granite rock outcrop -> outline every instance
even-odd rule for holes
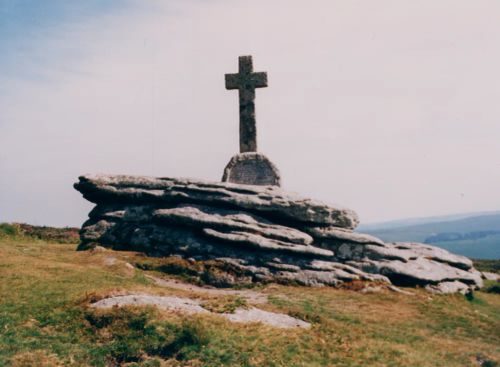
[[[161,178],[109,175],[85,175],[74,186],[88,200],[96,204],[80,232],[80,250],[91,248],[97,244],[114,249],[141,251],[150,256],[177,256],[191,262],[208,262],[217,268],[216,272],[200,271],[199,277],[212,285],[221,286],[259,282],[293,283],[312,286],[325,285],[336,286],[353,280],[365,280],[411,286],[422,286],[434,292],[465,292],[482,286],[482,278],[469,259],[429,245],[414,243],[386,243],[370,235],[353,232],[359,221],[354,211],[335,205],[330,205],[287,192],[275,186],[260,186],[212,182],[191,179]]]

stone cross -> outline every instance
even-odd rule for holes
[[[252,56],[239,56],[239,72],[236,74],[225,74],[225,85],[227,90],[238,89],[239,91],[240,123],[240,153],[251,152],[257,152],[256,124],[255,115],[255,88],[267,87],[267,73],[263,72],[253,72]]]

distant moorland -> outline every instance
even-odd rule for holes
[[[500,259],[500,212],[475,215],[452,216],[439,218],[424,218],[416,220],[391,222],[359,226],[359,231],[371,234],[388,242],[422,242],[441,247],[455,253],[478,259]]]

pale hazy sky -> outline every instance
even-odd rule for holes
[[[269,88],[257,90],[257,114],[259,147],[280,168],[285,188],[326,201],[340,203],[359,212],[362,222],[500,209],[500,0],[307,0],[262,0],[76,1],[0,0],[0,221],[16,221],[52,225],[81,225],[91,207],[71,186],[82,173],[111,173],[191,177],[219,180],[226,163],[238,149],[238,92],[224,90],[224,73],[237,72],[237,56],[253,54],[255,71],[268,71]]]

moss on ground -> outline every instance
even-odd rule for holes
[[[269,303],[258,307],[295,316],[313,323],[310,329],[283,330],[257,324],[235,324],[214,315],[184,316],[148,308],[127,308],[98,311],[87,308],[88,302],[113,294],[128,292],[145,292],[164,295],[185,293],[160,287],[146,278],[147,269],[132,269],[124,265],[138,263],[142,257],[138,254],[112,251],[75,252],[76,245],[65,245],[3,236],[0,241],[0,366],[7,366],[371,366],[494,366],[500,359],[500,295],[478,291],[472,300],[459,295],[435,296],[417,288],[412,296],[385,291],[372,294],[364,294],[349,289],[309,288],[290,286],[266,285],[259,290],[269,295]],[[238,298],[212,299],[209,303],[215,309],[225,311],[242,302]]]

